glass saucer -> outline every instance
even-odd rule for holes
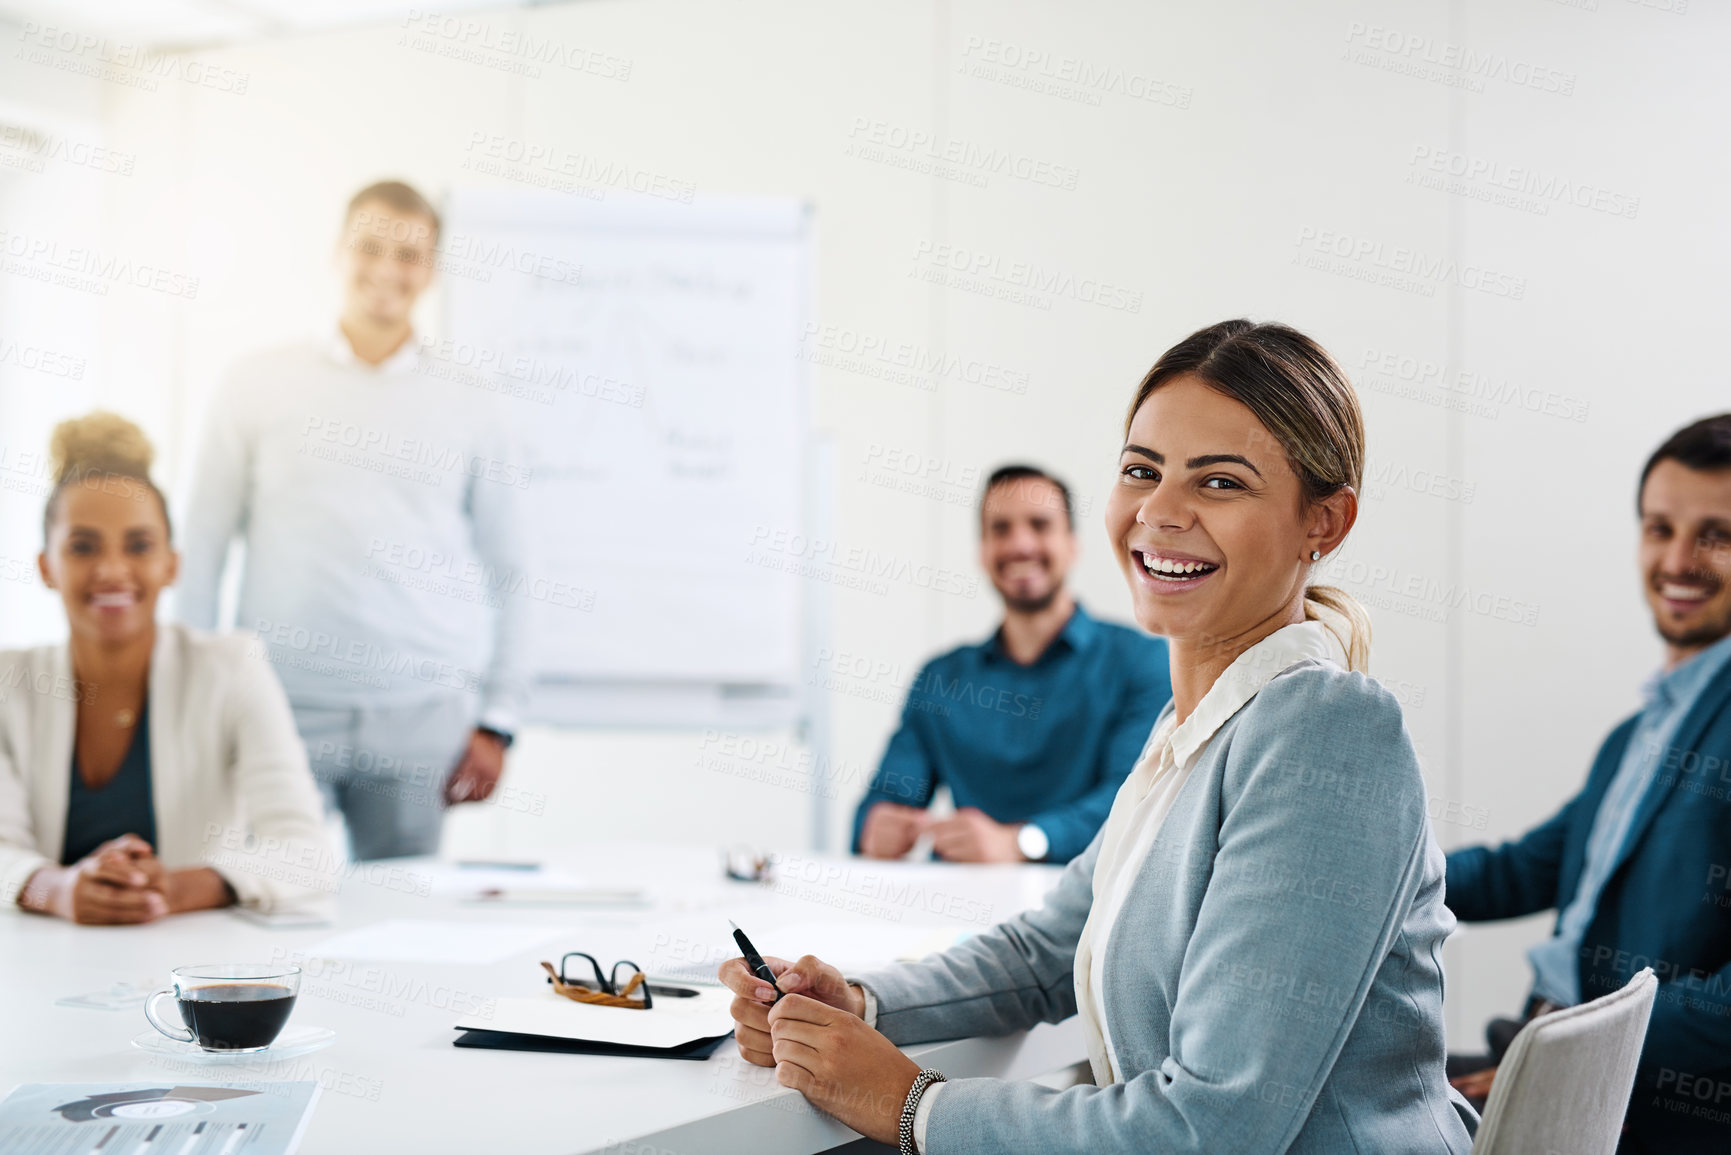
[[[250,1052],[206,1051],[195,1044],[171,1039],[151,1028],[131,1039],[131,1046],[153,1055],[184,1061],[214,1065],[233,1065],[266,1064],[301,1056],[322,1049],[334,1041],[335,1032],[328,1028],[306,1025],[285,1027],[274,1042],[265,1050]]]

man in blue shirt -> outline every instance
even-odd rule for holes
[[[1448,855],[1447,904],[1464,921],[1512,918],[1555,908],[1559,914],[1551,937],[1528,952],[1535,978],[1523,1020],[1496,1020],[1487,1032],[1491,1055],[1450,1058],[1450,1073],[1469,1096],[1488,1093],[1489,1069],[1524,1022],[1551,1009],[1583,1003],[1622,987],[1641,968],[1652,967],[1660,982],[1619,1152],[1731,1151],[1731,949],[1731,413],[1698,421],[1673,435],[1648,461],[1637,496],[1641,528],[1639,560],[1644,592],[1666,651],[1665,667],[1647,683],[1645,709],[1616,728],[1602,746],[1585,786],[1554,818],[1517,840],[1492,848],[1471,846]]]
[[[1097,832],[1171,694],[1166,642],[1137,630],[1092,619],[1064,585],[1078,552],[1070,493],[1064,483],[1029,465],[998,468],[987,481],[981,502],[981,564],[1005,605],[1005,620],[989,640],[950,651],[930,661],[912,683],[900,725],[856,814],[852,848],[872,858],[901,858],[929,831],[938,857],[959,862],[1067,861],[1085,849]],[[957,810],[953,816],[933,821],[926,810],[938,785],[948,786]]]

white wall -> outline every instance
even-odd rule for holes
[[[61,414],[97,404],[107,379],[101,333],[107,302],[97,294],[77,289],[46,287],[29,273],[42,274],[41,247],[93,242],[100,234],[106,185],[131,178],[62,159],[70,152],[89,159],[108,142],[103,113],[106,91],[98,81],[61,72],[15,66],[11,61],[0,72],[0,631],[5,645],[64,627],[55,620],[55,604],[36,579],[35,555],[40,547],[42,503],[46,492],[46,428]],[[9,54],[15,44],[16,28],[0,21],[0,38]],[[30,253],[38,259],[14,257],[15,252]]]
[[[961,354],[1027,377],[1022,395],[946,379],[921,390],[842,366],[818,370],[817,422],[839,445],[839,539],[950,568],[974,565],[973,479],[998,461],[1030,457],[1071,478],[1088,507],[1079,590],[1097,612],[1126,618],[1126,600],[1097,525],[1124,404],[1140,373],[1176,337],[1229,314],[1286,320],[1318,335],[1357,375],[1370,427],[1372,478],[1361,524],[1334,577],[1373,605],[1377,669],[1406,703],[1445,846],[1515,834],[1548,815],[1578,786],[1600,736],[1628,709],[1658,654],[1634,584],[1632,490],[1640,460],[1669,429],[1727,404],[1714,325],[1727,311],[1726,153],[1715,146],[1731,83],[1712,50],[1725,42],[1731,11],[1667,0],[1145,3],[912,0],[854,4],[759,0],[601,0],[481,17],[493,38],[510,28],[630,61],[628,80],[549,67],[537,78],[423,51],[395,25],[192,52],[248,78],[244,95],[165,83],[156,92],[101,81],[102,131],[138,158],[131,177],[67,173],[67,188],[101,211],[72,217],[7,188],[5,226],[43,224],[199,275],[196,301],[116,288],[90,328],[55,337],[88,352],[92,376],[76,390],[0,368],[6,446],[39,446],[51,417],[105,399],[144,416],[176,481],[213,375],[239,351],[326,323],[333,297],[329,255],[342,201],[363,182],[393,174],[438,191],[465,179],[472,136],[500,134],[642,168],[713,192],[805,195],[819,207],[819,317],[847,332]],[[524,850],[565,839],[648,833],[698,842],[801,842],[806,799],[707,768],[702,735],[527,734],[510,775],[546,802],[543,815],[460,814],[451,840],[469,849]],[[995,603],[896,587],[887,594],[833,593],[836,648],[914,670],[922,656],[991,628]],[[919,280],[923,243],[1052,268],[1140,293],[1135,312],[1057,296],[1040,308]],[[1076,176],[1070,190],[994,174],[982,188],[848,155],[862,121],[982,148],[1009,148]],[[1451,948],[1451,1027],[1459,1032],[1518,1005],[1539,921],[1471,932]],[[842,773],[869,773],[895,717],[895,685],[845,678],[831,697]],[[1145,98],[1084,88],[1081,99],[1030,89],[1039,72],[989,60],[1012,50],[1117,73]],[[1,641],[53,631],[44,603],[0,582]],[[926,494],[893,490],[870,464],[891,450],[934,463]],[[1534,183],[1512,205],[1483,177],[1436,189],[1425,157]],[[1461,263],[1465,277],[1374,283],[1405,252]],[[5,549],[31,549],[32,501],[3,497]],[[55,70],[19,64],[5,78],[14,99],[48,93]],[[1448,50],[1489,62],[1464,89],[1427,62]],[[1544,195],[1556,183],[1605,192],[1596,209]],[[6,303],[63,299],[0,276]],[[1465,372],[1482,390],[1469,397],[1438,384]],[[1414,383],[1400,377],[1426,362],[1447,368]],[[835,800],[833,832],[845,830],[848,797]]]

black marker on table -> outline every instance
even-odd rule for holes
[[[777,994],[774,1002],[785,996],[775,981],[773,972],[741,929],[729,919],[733,937],[749,969],[761,980],[773,988]]]

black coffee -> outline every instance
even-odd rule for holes
[[[184,1023],[192,1031],[199,1046],[211,1050],[249,1050],[268,1046],[282,1029],[296,1001],[296,995],[283,985],[268,983],[219,983],[182,990],[177,999]]]

